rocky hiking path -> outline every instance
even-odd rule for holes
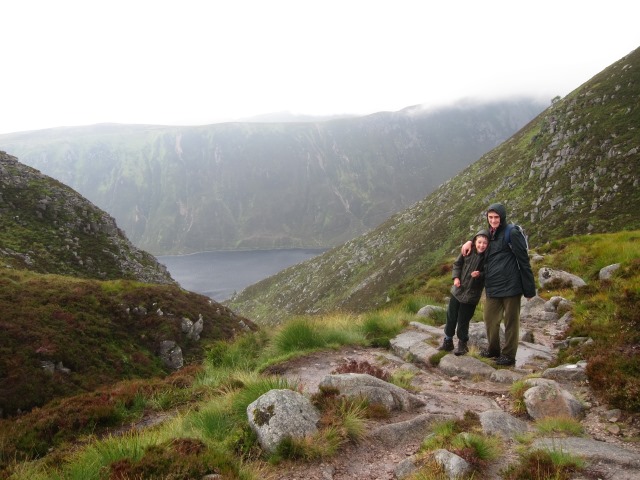
[[[371,421],[366,439],[360,443],[345,445],[335,457],[315,462],[285,462],[277,466],[276,478],[280,480],[373,480],[402,479],[415,470],[415,455],[434,422],[450,418],[462,418],[467,410],[479,414],[484,432],[500,435],[503,439],[504,451],[482,474],[483,479],[501,479],[500,472],[510,463],[518,460],[516,435],[535,431],[533,419],[549,415],[569,415],[579,419],[586,434],[581,437],[541,437],[538,433],[531,448],[558,449],[584,458],[588,465],[587,473],[574,479],[608,479],[625,480],[640,479],[640,445],[632,440],[640,435],[640,419],[600,404],[591,393],[582,364],[548,368],[562,345],[557,339],[570,320],[570,315],[550,315],[550,304],[538,297],[524,306],[522,315],[521,340],[515,367],[496,369],[469,355],[457,357],[450,353],[443,357],[438,366],[429,365],[429,360],[442,338],[442,329],[414,322],[391,342],[391,350],[379,349],[349,348],[337,351],[319,352],[278,365],[274,372],[298,382],[305,396],[318,392],[318,385],[339,367],[348,362],[369,363],[391,374],[398,370],[408,370],[414,373],[412,394],[423,402],[421,407],[393,412],[389,419]],[[532,374],[532,387],[526,393],[542,390],[526,399],[528,414],[517,416],[513,412],[509,390],[513,382]],[[469,345],[480,348],[487,344],[483,323],[471,325]],[[445,460],[441,462],[450,473],[450,478],[455,478],[455,462]]]

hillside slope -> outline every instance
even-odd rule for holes
[[[0,135],[0,147],[23,161],[73,188],[114,217],[133,244],[157,255],[229,249],[336,246],[373,228],[392,215],[424,197],[446,179],[513,134],[544,108],[538,101],[519,99],[484,104],[462,105],[429,112],[414,108],[359,117],[317,122],[283,123],[230,123],[196,127],[109,125],[57,129]]]
[[[307,262],[290,268],[246,289],[228,303],[235,310],[261,323],[273,323],[288,315],[324,312],[339,309],[362,311],[384,304],[399,289],[413,287],[403,284],[424,274],[447,254],[454,253],[460,244],[485,223],[484,212],[489,204],[498,201],[507,205],[508,220],[524,224],[533,248],[551,239],[572,235],[640,228],[640,192],[638,188],[640,163],[640,50],[635,50],[554,104],[508,140],[441,186],[426,198],[394,216],[374,230]]]
[[[67,186],[21,163],[14,157],[0,151],[0,259],[4,265],[44,273],[54,273],[86,278],[109,279],[124,278],[152,283],[175,283],[166,269],[154,257],[134,246],[117,226],[114,219]]]
[[[213,342],[232,338],[238,333],[254,327],[252,323],[207,297],[182,290],[153,256],[134,247],[119,229],[113,219],[70,188],[17,161],[15,157],[0,152],[0,350],[0,417],[26,411],[55,399],[84,392],[125,379],[163,377],[177,367],[162,360],[163,348],[169,348],[185,365],[198,364],[203,358],[205,346]]]
[[[164,362],[162,353],[164,342],[171,342],[171,359],[178,355],[185,366],[201,364],[206,346],[219,340],[227,340],[244,331],[255,328],[252,323],[205,296],[185,291],[174,285],[154,285],[124,280],[101,281],[54,275],[47,275],[0,267],[0,331],[0,417],[30,410],[54,399],[91,391],[124,379],[161,378],[177,368]],[[201,332],[194,336],[190,327],[202,318]]]

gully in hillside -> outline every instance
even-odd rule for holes
[[[444,331],[445,336],[442,345],[437,349],[443,351],[453,351],[453,337],[456,332],[458,339],[458,344],[454,354],[463,355],[468,352],[467,344],[469,337],[469,324],[481,297],[484,286],[484,278],[483,269],[485,258],[485,251],[489,243],[489,234],[488,230],[482,230],[474,237],[470,254],[466,257],[461,254],[454,262],[452,271],[453,283],[447,314],[447,319]]]
[[[526,238],[520,228],[507,224],[505,206],[497,202],[488,207],[487,218],[490,229],[490,242],[486,253],[484,274],[486,293],[486,302],[484,308],[484,321],[489,345],[487,350],[480,353],[485,357],[494,358],[497,365],[514,366],[519,340],[520,314],[521,299],[523,295],[528,300],[536,295],[535,282],[530,263]],[[501,350],[499,333],[502,320],[505,325],[505,343]],[[462,248],[462,255],[469,255],[472,249],[472,241],[467,241]]]

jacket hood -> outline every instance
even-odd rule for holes
[[[504,205],[500,203],[493,203],[488,207],[487,212],[493,211],[497,213],[500,217],[500,225],[502,226],[506,225],[506,209]]]
[[[486,229],[482,229],[475,234],[472,241],[475,242],[476,237],[480,236],[484,236],[488,238],[490,238],[490,232]]]

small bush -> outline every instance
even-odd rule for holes
[[[274,344],[279,353],[284,354],[299,351],[311,350],[323,346],[323,341],[319,332],[308,319],[298,319],[290,322],[283,327],[276,335],[274,339]]]
[[[354,373],[367,374],[388,382],[390,379],[389,373],[379,367],[372,365],[366,361],[359,362],[352,359],[340,365],[332,372],[333,374]]]
[[[410,391],[415,389],[411,383],[416,374],[412,371],[400,369],[393,373],[389,381],[393,384],[399,387]]]
[[[403,323],[391,315],[384,316],[380,313],[374,313],[365,316],[361,326],[362,331],[372,347],[388,348],[391,339],[397,335],[403,328]]]
[[[317,433],[316,435],[299,439],[288,438],[283,440],[278,446],[275,454],[270,459],[271,463],[276,463],[283,459],[300,459],[308,461],[313,460],[330,457],[336,453],[342,444],[343,440],[336,428],[330,427]]]
[[[518,380],[511,385],[509,393],[513,401],[512,412],[518,415],[522,415],[527,413],[526,406],[524,400],[524,394],[530,387],[526,380]]]
[[[560,480],[568,480],[573,477],[574,473],[581,470],[584,466],[584,462],[578,458],[562,452],[541,450],[536,450],[528,452],[522,456],[520,462],[510,466],[502,472],[504,480],[545,480],[549,479]]]
[[[456,436],[451,443],[452,451],[464,459],[476,469],[483,468],[487,462],[496,458],[499,454],[500,443],[497,437],[489,437],[473,433],[465,432]]]

